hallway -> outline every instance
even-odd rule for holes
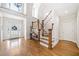
[[[57,45],[57,47],[56,45],[53,49],[49,49],[40,45],[38,41],[32,40],[27,40],[29,39],[25,40],[22,38],[18,38],[20,39],[7,40],[3,41],[0,46],[1,50],[0,48],[0,55],[3,56],[63,56],[61,55],[66,56],[66,55],[69,56],[73,56],[71,55],[76,56],[74,55],[79,56],[79,50],[76,45],[75,43],[69,41],[61,40],[59,42]]]

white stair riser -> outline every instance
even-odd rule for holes
[[[48,45],[44,44],[45,43],[40,42],[41,45],[47,47],[48,49]]]
[[[48,41],[43,39],[41,39],[39,40],[47,43],[48,43]]]

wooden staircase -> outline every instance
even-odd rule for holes
[[[49,31],[48,35],[44,35],[40,37],[40,44],[47,47],[51,49],[52,47],[52,29],[49,29]]]
[[[49,15],[51,14],[52,10],[51,10],[45,18],[45,19],[41,21],[43,23],[40,23],[40,20],[38,18],[37,20],[32,22],[32,24],[30,34],[30,39],[34,39],[39,41],[41,45],[42,45],[50,49],[52,48],[52,42],[53,44],[52,37],[53,24],[54,26],[53,22],[52,25],[51,23],[52,27],[48,29],[48,31],[45,30],[46,27],[44,26],[47,24],[44,23]],[[51,17],[49,20],[52,19]],[[33,31],[36,30],[38,31]],[[35,23],[35,27],[34,25]],[[50,26],[49,25],[49,27],[50,27]],[[37,32],[37,33],[36,34],[36,32]]]

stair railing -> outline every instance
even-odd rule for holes
[[[43,21],[42,19],[42,24],[41,28],[42,32],[42,36],[44,36],[44,32],[46,32],[45,28],[44,30],[46,24],[52,19],[52,17],[49,19],[47,23],[44,23],[50,15],[52,12],[52,10],[50,10],[50,11],[44,19]]]
[[[37,22],[37,28],[38,32],[37,33],[39,34],[36,34],[34,31],[35,35],[39,35],[38,36],[38,40],[40,41],[40,36],[42,31],[42,36],[46,35],[44,33],[46,32],[48,35],[48,48],[51,49],[52,47],[52,32],[54,24],[55,23],[51,23],[52,27],[48,29],[48,32],[44,29],[47,28],[46,26],[50,21],[52,18],[52,17],[47,20],[48,16],[49,17],[52,12],[52,9],[48,14],[44,19],[44,21],[43,19],[41,24],[38,18],[37,21],[32,22],[31,30],[31,32],[34,26],[32,25]],[[45,23],[44,23],[46,20],[48,21]],[[32,38],[32,35],[31,36]]]
[[[52,47],[52,32],[54,24],[55,23],[51,23],[52,27],[48,29],[48,32],[44,29],[48,27],[45,26],[51,21],[52,17],[51,17],[48,19],[47,19],[50,15],[52,13],[52,9],[47,16],[46,16],[44,20],[42,20],[42,36],[45,36],[45,33],[43,32],[46,32],[48,37],[48,48],[51,49]],[[46,24],[45,22],[46,20]]]
[[[39,32],[39,23],[41,23],[39,22],[39,19],[36,19],[36,21],[32,21],[32,26],[30,27],[30,37],[31,39],[35,39],[33,38],[33,34],[36,35],[38,40],[40,40],[39,36],[40,37],[40,32]],[[36,31],[35,32],[33,30],[35,30],[36,29],[38,32],[36,33]],[[35,24],[35,26],[34,25]],[[36,27],[35,26],[36,26]]]
[[[52,10],[50,10],[50,11],[44,19],[44,22],[52,12]]]

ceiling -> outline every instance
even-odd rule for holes
[[[77,14],[77,11],[79,7],[79,4],[77,3],[42,3],[41,5],[43,6],[44,4],[45,8],[49,7],[55,10],[56,13],[60,16],[66,16],[74,14]]]

